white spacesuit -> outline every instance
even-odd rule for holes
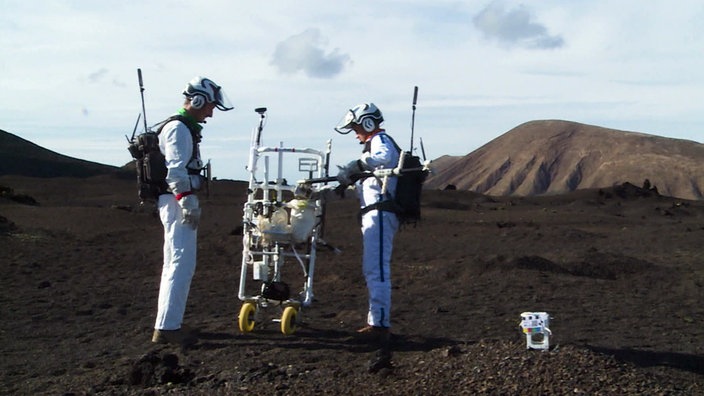
[[[382,203],[392,201],[396,188],[397,178],[388,177],[385,194],[382,194],[382,180],[375,177],[369,177],[358,180],[355,184],[361,207],[361,227],[363,242],[362,266],[369,294],[369,309],[367,317],[368,326],[387,329],[391,327],[390,315],[391,309],[391,260],[394,238],[400,224],[396,215]],[[394,142],[379,125],[384,119],[374,103],[359,105],[349,111],[336,130],[342,134],[345,129],[354,130],[359,140],[365,147],[361,157],[340,168],[337,177],[341,184],[349,184],[358,172],[393,168],[398,164],[400,151]]]
[[[201,167],[195,168],[200,162],[199,158],[191,159],[194,147],[191,133],[186,125],[175,119],[164,126],[160,135],[160,148],[166,159],[167,165],[167,180],[171,193],[159,195],[158,203],[159,215],[164,228],[164,244],[163,249],[164,259],[158,303],[158,308],[155,329],[172,330],[180,329],[184,314],[192,277],[195,273],[197,250],[197,229],[200,212],[198,199],[194,192],[201,188],[201,178],[199,174],[189,174],[188,164],[192,162],[193,172]],[[190,204],[190,214],[181,205]],[[177,200],[178,195],[188,194]],[[190,219],[186,220],[186,215],[190,215]]]
[[[365,212],[361,218],[361,228],[363,239],[363,270],[369,293],[369,309],[367,322],[370,326],[391,328],[390,318],[391,302],[391,260],[394,238],[399,226],[397,216],[392,212],[378,209]],[[371,137],[371,155],[366,158],[366,164],[374,170],[394,167],[398,162],[399,155],[393,144],[385,133],[381,132]],[[381,183],[379,179],[371,177],[357,181],[357,190],[362,208],[390,199],[388,195],[384,197],[381,193]],[[388,178],[387,192],[392,196],[395,192],[396,178]]]
[[[212,115],[215,108],[225,111],[233,108],[220,86],[207,78],[197,77],[188,83],[183,93],[186,98],[183,108],[179,110],[179,118],[167,122],[161,130],[159,137],[160,149],[165,158],[167,171],[166,182],[169,191],[158,196],[158,205],[159,215],[164,228],[163,264],[158,301],[158,308],[152,341],[159,343],[179,343],[183,345],[194,340],[181,329],[192,278],[195,272],[197,251],[197,231],[201,210],[196,192],[200,189],[203,180],[200,171],[203,166],[198,147],[203,122]]]

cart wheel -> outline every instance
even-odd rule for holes
[[[284,309],[281,319],[281,330],[284,335],[289,335],[293,334],[296,330],[296,319],[298,314],[298,310],[293,306],[289,306]]]
[[[245,302],[242,306],[239,315],[238,323],[240,331],[243,333],[247,333],[253,331],[255,326],[254,313],[255,315],[256,307],[252,302]]]

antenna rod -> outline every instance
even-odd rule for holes
[[[423,156],[423,160],[426,161],[427,159],[426,154],[425,152],[422,138],[420,138],[420,143],[421,151]]]
[[[128,139],[128,142],[133,142],[134,140],[135,134],[140,120],[141,114],[138,114],[138,117],[135,124],[131,138]]]
[[[413,148],[414,137],[414,133],[415,113],[417,100],[418,92],[418,86],[414,86],[414,91],[412,109],[412,117],[411,130],[410,151],[412,154],[414,147]]]
[[[259,114],[260,116],[260,121],[258,127],[255,141],[256,141],[257,148],[260,144],[261,134],[263,129],[263,125],[267,108],[265,107],[255,108],[255,112]]]
[[[144,132],[148,131],[145,107],[144,92],[144,88],[143,84],[142,73],[140,68],[139,67],[137,71],[138,73],[138,79],[139,83],[140,91],[142,106],[142,110],[144,126]]]

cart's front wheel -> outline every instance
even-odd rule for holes
[[[288,335],[293,334],[296,330],[296,322],[298,311],[295,307],[289,306],[284,309],[281,319],[281,330],[283,334]]]
[[[250,302],[245,302],[242,306],[239,315],[238,323],[240,331],[243,333],[247,333],[253,331],[255,326],[255,322],[254,317],[256,310],[256,305]]]

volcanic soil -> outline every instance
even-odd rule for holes
[[[376,355],[375,347],[355,339],[355,330],[364,324],[367,300],[360,262],[360,239],[354,198],[328,203],[324,239],[335,250],[320,246],[315,262],[314,304],[301,310],[297,333],[287,336],[279,330],[280,307],[270,305],[254,332],[241,334],[237,325],[242,244],[241,226],[246,184],[224,180],[213,182],[208,197],[202,197],[203,216],[199,234],[198,267],[192,285],[185,322],[201,331],[198,344],[188,349],[151,343],[161,265],[162,228],[151,206],[138,206],[134,180],[105,176],[80,179],[45,179],[0,176],[0,307],[1,394],[128,395],[185,394],[220,395],[405,394],[557,394],[620,395],[625,394],[692,395],[704,393],[704,248],[704,202],[669,198],[631,184],[559,195],[527,198],[485,196],[463,191],[425,191],[422,223],[402,229],[397,235],[393,262],[392,367],[369,373],[368,362]],[[521,312],[548,312],[551,332],[549,351],[529,350],[519,325]],[[295,291],[304,281],[297,262],[287,263],[287,282]]]

